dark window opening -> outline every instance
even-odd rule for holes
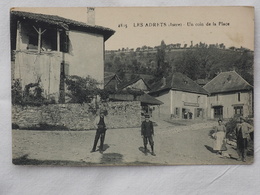
[[[238,96],[238,100],[240,103],[241,99],[241,93],[239,91]]]
[[[234,108],[234,112],[235,116],[243,116],[243,106],[235,106]]]

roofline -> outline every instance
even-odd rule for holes
[[[174,90],[184,92],[186,92],[198,94],[208,95],[211,93],[207,92],[208,93],[197,92],[185,90],[181,90],[176,88],[166,88],[162,89],[148,93],[150,94],[157,93],[163,91]]]
[[[128,86],[135,83],[136,82],[141,79],[142,79],[142,80],[148,88],[149,89],[151,89],[148,84],[144,81],[144,79],[140,77],[141,78],[137,78],[132,81],[128,83],[127,83],[121,87],[119,88],[122,89],[123,89]]]
[[[121,79],[117,76],[117,74],[112,75],[114,76],[109,76],[111,77],[108,82],[104,85],[104,87],[107,86],[114,77],[118,77],[117,78],[121,83]],[[105,76],[104,79],[106,78]]]
[[[95,25],[93,25],[93,26],[86,23],[74,20],[59,16],[55,15],[46,14],[23,11],[11,10],[10,13],[11,15],[22,18],[24,19],[25,17],[30,20],[34,20],[34,21],[38,20],[42,23],[44,23],[55,26],[55,25],[60,27],[66,30],[78,30],[82,32],[87,32],[99,34],[103,35],[105,41],[111,37],[115,32],[115,31],[109,28],[101,26]],[[50,17],[50,21],[54,22],[53,23],[47,22],[49,21],[44,21],[44,18],[40,18],[40,16]],[[69,29],[65,29],[67,28],[63,25],[61,24],[64,24],[69,27]],[[30,14],[35,17],[36,17],[36,18],[30,17]],[[21,15],[24,14],[25,14],[25,16]],[[37,15],[39,18],[37,19]]]
[[[221,74],[226,73],[233,72],[243,79],[245,83],[253,88],[253,86],[248,83],[245,79],[234,70],[232,71],[227,71],[219,73],[219,74],[212,79],[205,85],[203,87],[205,90],[205,87],[217,77]]]
[[[211,95],[216,94],[220,94],[231,93],[236,92],[249,91],[253,91],[254,90],[252,87],[251,89],[247,89],[235,90],[228,91],[214,92],[208,94]]]
[[[247,82],[244,78],[235,71],[234,71],[238,76],[242,78],[242,81],[243,79],[245,83],[246,82],[249,86],[253,88],[253,86]]]

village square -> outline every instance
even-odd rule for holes
[[[153,47],[145,46],[137,48],[124,48],[116,50],[105,50],[105,43],[116,34],[115,30],[95,24],[95,8],[87,8],[87,23],[77,21],[54,15],[42,14],[16,10],[11,10],[12,110],[13,163],[22,165],[71,165],[75,166],[134,165],[175,165],[198,164],[252,164],[254,155],[253,140],[254,107],[253,94],[253,51],[243,47],[226,47],[224,43],[208,44],[202,42],[196,43],[191,40],[190,45],[177,43],[167,45],[162,39],[160,45]],[[145,142],[141,128],[147,119],[152,122],[153,131]],[[215,145],[219,139],[224,142],[225,148],[216,149]],[[105,120],[101,117],[95,125],[95,119],[101,113],[105,116]],[[103,132],[98,132],[99,125],[105,126]],[[240,134],[243,147],[241,151],[239,138]],[[94,140],[99,141],[97,146],[93,145]],[[219,131],[224,135],[220,138]],[[241,133],[243,127],[246,132]]]

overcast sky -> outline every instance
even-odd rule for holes
[[[254,15],[253,8],[247,7],[185,7],[135,8],[108,8],[96,8],[95,11],[96,25],[108,27],[116,31],[116,32],[110,39],[106,41],[106,50],[118,49],[123,47],[134,48],[140,47],[144,45],[153,47],[160,44],[163,39],[166,44],[177,43],[190,45],[192,40],[194,45],[200,42],[204,42],[208,44],[224,43],[228,47],[232,46],[239,47],[243,47],[254,50]],[[56,15],[80,21],[87,22],[87,8],[20,8],[19,10]],[[150,23],[156,23],[156,26],[150,26]],[[213,27],[213,21],[217,25]],[[170,26],[173,25],[182,25],[180,26]],[[208,23],[210,26],[205,25]]]

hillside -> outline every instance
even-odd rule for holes
[[[106,51],[105,56],[105,71],[110,72],[116,72],[119,76],[124,77],[125,73],[132,74],[142,74],[155,75],[158,71],[158,67],[161,67],[166,75],[173,72],[181,72],[194,80],[201,79],[206,79],[208,80],[213,78],[220,72],[235,70],[251,84],[253,84],[253,70],[254,52],[243,48],[233,48],[225,49],[225,47],[210,47],[200,46],[189,48],[172,48],[170,49],[166,47],[162,49],[159,47],[151,49],[135,50],[115,51]],[[159,55],[158,51],[162,52]]]

